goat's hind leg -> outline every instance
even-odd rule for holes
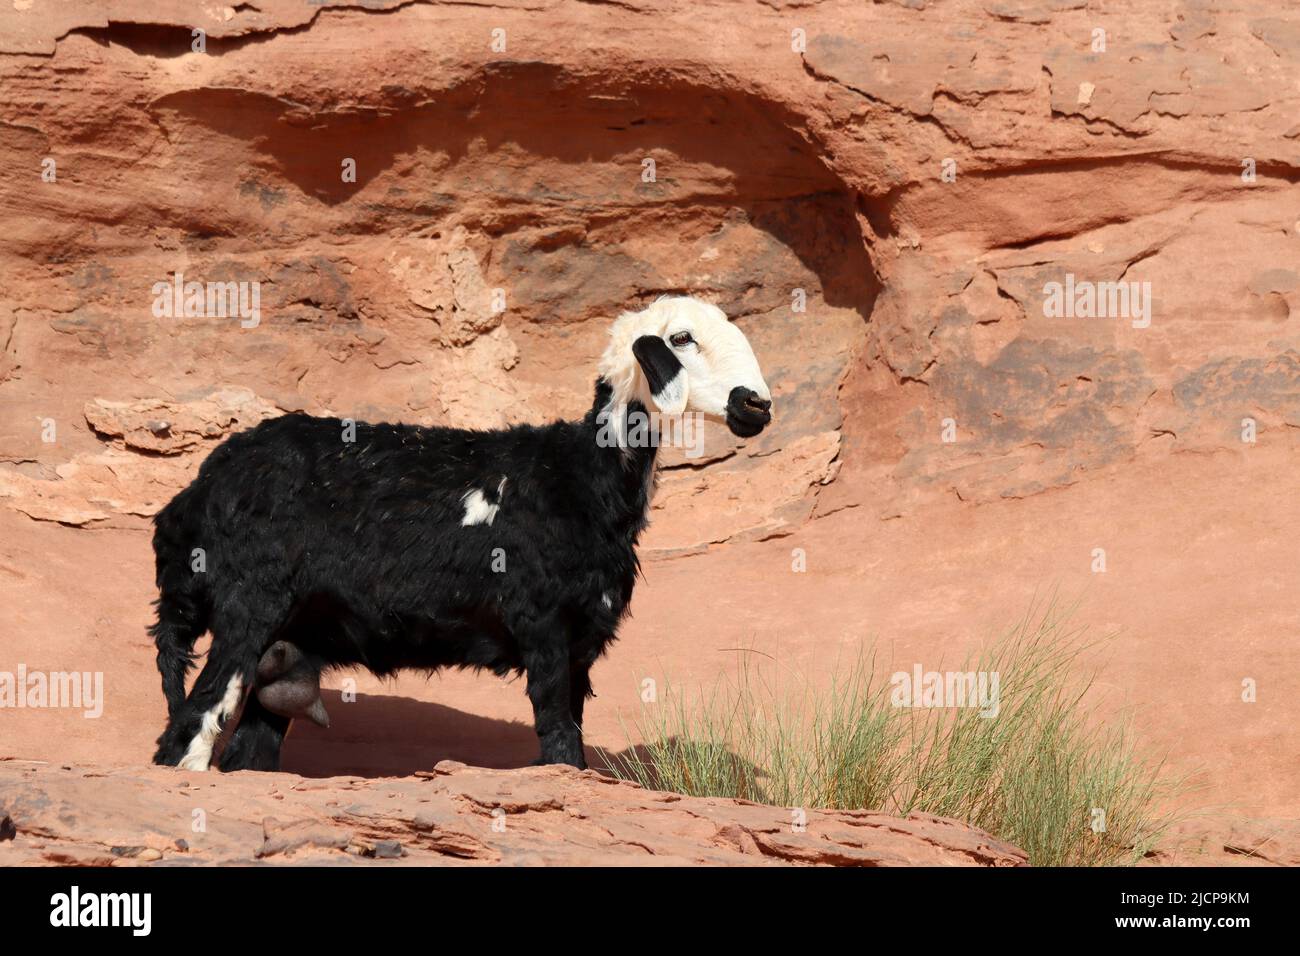
[[[170,716],[165,730],[159,738],[154,763],[194,770],[207,770],[224,724],[238,709],[245,690],[251,687],[258,658],[282,623],[288,609],[287,602],[268,596],[257,602],[252,595],[245,595],[245,601],[237,607],[224,609],[213,617],[212,638],[206,662],[187,698]]]
[[[280,769],[281,748],[293,719],[272,712],[262,705],[255,690],[248,697],[236,728],[220,758],[218,766],[221,771],[252,770],[274,772]]]
[[[244,690],[247,685],[247,667],[239,657],[224,655],[214,651],[209,656],[189,695],[170,717],[163,733],[159,738],[154,763],[194,770],[206,770],[225,721],[237,711]]]

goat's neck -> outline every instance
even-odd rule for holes
[[[657,441],[648,440],[649,432],[629,426],[629,417],[647,415],[647,410],[641,402],[635,400],[623,406],[613,404],[610,385],[602,379],[597,381],[595,398],[592,408],[584,420],[597,462],[596,473],[601,476],[615,505],[615,519],[634,541],[646,524],[649,507],[654,488],[657,454]]]

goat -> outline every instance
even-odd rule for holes
[[[206,771],[222,729],[257,676],[261,657],[278,641],[292,646],[296,681],[330,668],[360,665],[382,677],[403,668],[433,670],[451,666],[525,675],[541,752],[539,762],[585,767],[581,728],[591,666],[609,647],[628,608],[639,567],[635,549],[653,493],[657,449],[641,426],[652,410],[667,417],[693,413],[724,422],[735,435],[752,438],[770,422],[771,394],[746,338],[719,308],[691,297],[670,297],[616,318],[599,365],[593,406],[582,420],[493,430],[356,423],[295,413],[272,419],[229,438],[206,458],[196,478],[154,517],[158,621],[151,627],[169,715],[153,761]],[[274,711],[251,692],[219,762],[220,770],[276,768],[291,717]],[[210,630],[208,657],[187,697],[184,690],[196,640]],[[190,568],[195,549],[204,549],[204,571]]]

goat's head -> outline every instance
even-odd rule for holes
[[[609,344],[600,361],[600,374],[613,388],[613,404],[627,404],[635,399],[666,416],[694,412],[725,422],[733,433],[744,438],[756,435],[770,422],[771,394],[745,335],[715,306],[692,297],[664,297],[640,312],[624,312],[614,323]]]

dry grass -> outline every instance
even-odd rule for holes
[[[985,717],[974,707],[895,707],[889,676],[879,672],[869,654],[837,670],[829,687],[816,693],[803,681],[765,681],[761,666],[745,662],[738,676],[687,698],[667,688],[660,702],[644,706],[633,732],[624,727],[631,746],[622,755],[602,754],[610,772],[648,787],[701,796],[726,796],[791,807],[866,808],[901,814],[918,810],[967,821],[1025,849],[1034,865],[1131,865],[1149,851],[1175,818],[1157,808],[1183,785],[1165,778],[1162,764],[1137,751],[1126,723],[1105,723],[1083,700],[1093,676],[1078,674],[1079,655],[1090,646],[1052,601],[1045,608],[1032,611],[984,652],[957,669],[1000,675],[997,716]],[[1104,829],[1094,829],[1098,811],[1104,812]]]

